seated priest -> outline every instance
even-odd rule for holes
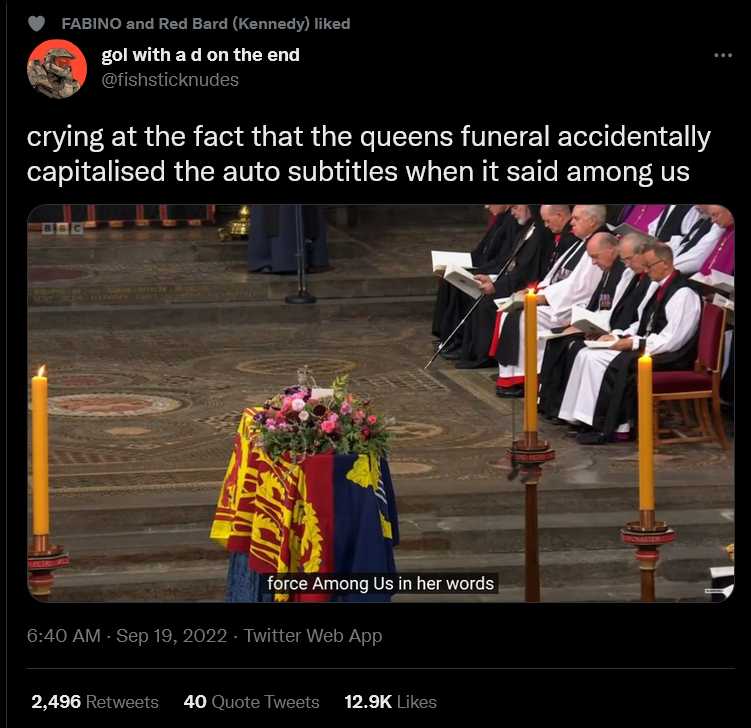
[[[734,217],[728,208],[717,205],[705,205],[704,208],[711,218],[713,222],[723,228],[724,232],[712,251],[704,262],[700,270],[701,274],[708,275],[713,269],[728,275],[734,275]],[[723,369],[720,391],[721,400],[728,404],[732,411],[734,395],[734,376],[735,342],[734,329],[730,328],[726,333],[725,344],[725,365]]]
[[[647,233],[659,241],[668,243],[675,238],[679,240],[686,234],[699,216],[700,212],[694,205],[685,204],[683,205],[666,205],[658,217],[648,224]]]
[[[713,269],[729,275],[734,275],[734,217],[728,208],[717,205],[704,205],[703,208],[710,217],[713,223],[719,226],[723,231],[714,248],[705,259],[699,272],[706,275]]]
[[[511,211],[519,226],[508,256],[498,273],[494,284],[486,274],[475,275],[478,286],[485,295],[465,324],[462,341],[461,357],[456,366],[461,369],[470,369],[496,366],[488,353],[493,333],[497,308],[492,298],[508,297],[516,291],[539,281],[553,248],[553,237],[542,222],[538,205],[513,205]]]
[[[692,369],[695,360],[701,309],[701,298],[691,286],[687,277],[673,267],[673,248],[658,241],[645,244],[644,263],[650,278],[659,285],[643,309],[639,320],[623,330],[616,329],[601,339],[614,342],[609,349],[593,349],[579,354],[574,362],[559,413],[561,419],[580,425],[577,440],[580,444],[591,445],[630,439],[631,422],[636,412],[636,362],[642,349],[652,357],[654,369]]]
[[[640,314],[657,285],[648,277],[644,263],[644,248],[647,242],[654,239],[634,231],[623,236],[618,243],[618,256],[623,269],[610,301],[607,288],[614,286],[612,276],[618,277],[617,261],[612,266],[606,284],[602,281],[589,303],[588,310],[609,311],[608,324],[609,329],[623,330],[639,319]],[[549,340],[545,347],[540,379],[540,410],[545,417],[559,424],[568,424],[557,417],[573,365],[577,356],[586,355],[589,350],[584,343],[585,335],[573,329],[570,336]],[[594,263],[600,267],[608,262],[601,257]]]
[[[497,273],[508,256],[518,227],[516,220],[510,212],[511,205],[486,205],[487,208],[494,217],[493,222],[471,254],[473,268],[482,273]],[[441,279],[439,283],[439,287],[434,311],[432,333],[442,342],[451,334],[472,305],[473,299],[461,290]],[[459,330],[441,352],[441,356],[447,359],[459,359],[463,331]]]
[[[605,223],[606,210],[604,205],[576,205],[571,216],[571,230],[578,240],[561,255],[537,287],[538,295],[538,337],[554,328],[567,326],[570,322],[570,317],[573,305],[586,306],[600,280],[601,272],[586,253],[588,243],[595,234],[608,233]],[[513,311],[501,315],[498,320],[497,337],[491,349],[499,364],[499,376],[496,383],[496,395],[504,397],[523,397],[524,373],[523,369],[524,353],[523,312]],[[541,367],[545,341],[538,338],[538,372]]]
[[[541,218],[545,226],[553,235],[554,246],[543,271],[543,276],[547,275],[548,271],[554,266],[559,257],[565,253],[578,239],[571,230],[571,207],[567,205],[542,205],[540,209]]]
[[[673,264],[675,268],[685,275],[690,276],[699,271],[707,257],[712,251],[725,231],[723,227],[713,221],[705,205],[696,205],[694,211],[688,214],[686,219],[693,218],[693,222],[684,235],[672,237],[668,243],[673,250],[674,257]]]

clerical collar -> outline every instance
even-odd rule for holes
[[[663,280],[659,281],[659,285],[661,289],[663,287],[665,286],[674,278],[678,275],[678,270],[674,269],[672,273],[665,277]]]
[[[674,268],[673,272],[662,281],[659,282],[659,288],[657,292],[657,302],[662,301],[665,297],[668,284],[674,280],[678,275],[679,271]]]

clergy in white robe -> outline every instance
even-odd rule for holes
[[[537,366],[539,372],[541,368],[545,345],[545,341],[540,338],[554,328],[564,327],[569,324],[573,306],[586,306],[601,278],[602,271],[594,265],[588,252],[591,239],[597,234],[609,234],[605,225],[606,209],[604,205],[576,205],[570,221],[572,231],[581,241],[572,245],[557,261],[537,288],[538,296],[538,343]],[[499,327],[499,333],[495,356],[499,363],[499,375],[496,385],[496,394],[505,397],[523,397],[524,368],[524,323],[519,311],[502,316]],[[590,250],[599,250],[599,243],[595,242]]]
[[[688,277],[700,270],[704,262],[715,246],[725,231],[723,227],[713,222],[705,206],[696,205],[695,210],[697,214],[690,213],[685,219],[694,219],[685,235],[672,237],[669,244],[673,251],[674,257],[673,266]]]
[[[613,266],[607,280],[602,281],[587,308],[608,314],[608,329],[625,330],[640,318],[641,312],[658,285],[648,277],[644,264],[644,247],[651,238],[639,232],[625,234],[620,240],[617,249],[622,274],[618,275],[618,269]],[[591,351],[586,347],[584,334],[548,340],[546,344],[540,378],[540,410],[546,418],[558,424],[565,424],[558,415],[571,371],[577,357]],[[598,292],[605,292],[615,284],[614,275],[617,281],[611,302],[607,296],[600,295],[598,300]]]
[[[623,433],[629,432],[635,396],[633,366],[641,346],[652,358],[656,369],[684,368],[693,364],[701,312],[701,299],[682,274],[672,266],[672,249],[668,246],[650,242],[645,248],[644,260],[648,268],[650,278],[658,283],[658,287],[642,311],[640,320],[624,330],[613,330],[614,343],[611,349],[595,349],[581,352],[574,362],[559,413],[560,419],[586,426],[576,439],[582,444],[603,444],[611,439],[616,431]]]
[[[649,235],[664,243],[669,243],[675,240],[679,240],[688,233],[691,227],[701,215],[701,211],[694,205],[667,205],[659,216],[648,225],[647,230]]]

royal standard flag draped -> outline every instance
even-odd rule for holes
[[[394,491],[386,459],[368,455],[314,455],[295,462],[288,458],[271,459],[252,443],[252,420],[255,410],[247,409],[243,414],[217,505],[211,536],[234,554],[247,554],[249,571],[256,574],[285,573],[355,574],[360,573],[395,573],[393,547],[398,544],[398,524]],[[389,595],[336,595],[336,601],[384,601]],[[327,594],[301,594],[291,596],[296,601],[318,601],[331,599]],[[276,594],[277,601],[287,600],[287,595]]]

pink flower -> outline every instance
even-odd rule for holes
[[[286,396],[288,397],[284,397],[282,404],[282,412],[290,411],[289,410],[292,405],[292,397]]]
[[[276,427],[274,423],[270,421],[266,424],[268,430],[272,431],[276,430]]]
[[[372,425],[376,424],[378,418],[374,415],[369,415],[367,419],[368,424]]]
[[[337,414],[335,413],[331,413],[327,419],[329,421],[335,424],[338,420],[339,419]]]
[[[356,422],[361,422],[365,417],[365,412],[360,409],[355,412],[355,413],[353,417]]]
[[[352,406],[348,402],[344,402],[340,407],[340,411],[342,415],[347,415],[351,413],[352,411]]]
[[[295,398],[292,402],[291,406],[292,410],[299,413],[303,410],[305,406],[305,401],[301,398]]]
[[[366,427],[361,430],[362,435],[365,439],[369,438],[371,433],[370,432],[369,428]]]
[[[336,423],[330,420],[326,420],[321,424],[321,428],[325,433],[329,434],[333,432],[336,428]]]

